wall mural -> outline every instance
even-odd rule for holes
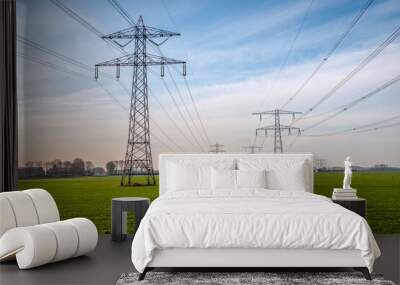
[[[250,6],[238,1],[139,1],[17,0],[18,32],[19,172],[19,189],[44,188],[50,191],[57,201],[63,218],[85,215],[93,220],[101,232],[110,232],[110,199],[119,196],[144,196],[153,199],[158,196],[158,154],[175,152],[312,152],[315,156],[315,192],[330,197],[334,188],[343,186],[344,159],[350,155],[352,162],[352,187],[357,188],[357,195],[368,199],[368,220],[374,231],[385,233],[400,232],[400,151],[400,115],[398,110],[400,85],[400,56],[399,35],[400,4],[396,1],[345,1],[341,4],[331,1],[254,1]]]

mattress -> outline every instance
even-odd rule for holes
[[[306,249],[359,250],[367,267],[372,271],[374,260],[381,254],[367,222],[360,216],[332,202],[328,198],[307,192],[251,189],[228,193],[222,193],[218,196],[199,196],[197,192],[187,191],[180,193],[173,192],[162,195],[153,202],[138,228],[132,244],[132,261],[137,271],[142,272],[152,259],[156,250],[176,248],[183,249],[219,249],[223,248],[268,249]]]

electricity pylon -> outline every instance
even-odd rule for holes
[[[276,110],[271,110],[257,113],[253,113],[253,115],[259,115],[261,121],[265,115],[272,116],[274,117],[274,124],[262,127],[256,129],[256,134],[257,136],[259,131],[264,131],[264,136],[268,136],[268,131],[273,131],[274,135],[274,153],[281,152],[279,153],[283,153],[282,132],[287,130],[290,136],[292,131],[297,131],[300,135],[300,128],[280,124],[280,115],[291,115],[294,121],[296,114],[301,114],[301,112],[290,111],[275,109]]]
[[[242,147],[244,151],[245,149],[245,151],[250,153],[252,154],[256,153],[256,151],[260,152],[263,148],[262,146],[249,145],[251,146],[244,146]]]
[[[227,152],[221,148],[223,148],[226,146],[217,143],[213,145],[210,145],[210,149],[211,148],[209,152],[210,153],[218,153]]]
[[[322,169],[326,168],[327,164],[327,160],[319,157],[318,156],[314,156],[314,170],[317,171],[321,170]]]
[[[133,66],[133,75],[132,90],[130,104],[130,116],[127,146],[121,180],[121,185],[132,185],[132,178],[134,175],[141,174],[147,176],[147,184],[156,184],[154,175],[150,139],[147,75],[147,67],[157,65],[161,66],[161,76],[164,77],[164,66],[168,64],[183,64],[183,75],[186,76],[186,63],[187,62],[150,54],[146,50],[147,41],[157,46],[159,46],[173,36],[178,36],[181,34],[146,26],[144,24],[143,19],[140,15],[138,22],[132,27],[107,35],[103,36],[103,39],[112,40],[122,48],[126,47],[129,43],[134,42],[134,53],[130,54],[104,62],[95,65],[95,78],[98,79],[98,68],[101,66],[116,66],[116,77],[120,78],[120,67]],[[162,42],[156,43],[155,38],[163,38]],[[141,185],[138,183],[134,183],[133,185]]]

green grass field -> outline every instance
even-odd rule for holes
[[[55,199],[58,205],[62,219],[77,217],[86,217],[90,219],[94,222],[101,233],[110,233],[111,198],[115,197],[132,196],[141,196],[148,197],[152,200],[158,196],[158,186],[122,187],[119,186],[120,177],[80,177],[76,178],[41,179],[23,180],[18,181],[20,190],[31,188],[43,188],[49,191]],[[379,233],[400,233],[400,173],[354,173],[352,186],[358,189],[358,196],[368,199],[367,219],[374,232]],[[340,187],[342,179],[342,173],[316,173],[315,180],[314,192],[321,195],[330,196],[334,187]],[[128,222],[132,224],[134,218],[130,217]]]

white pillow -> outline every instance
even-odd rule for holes
[[[293,160],[289,159],[259,159],[243,159],[239,160],[239,170],[254,171],[259,171],[266,168],[267,184],[267,189],[276,190],[302,191],[306,191],[307,184],[306,173],[306,166],[304,161]]]
[[[212,188],[214,191],[223,190],[227,190],[231,191],[236,189],[236,170],[228,169],[221,169],[213,167],[211,169],[211,180]]]
[[[210,189],[211,185],[211,180],[210,167],[204,166],[188,165],[170,162],[167,165],[167,191],[175,192],[176,191],[182,191],[199,190]]]
[[[269,189],[280,190],[300,191],[305,192],[306,190],[305,167],[305,162],[288,162],[284,163],[281,163],[268,170],[267,175],[268,187]]]
[[[245,188],[267,188],[267,173],[266,169],[260,169],[262,170],[257,169],[251,170],[243,170],[239,169],[237,172],[237,187],[238,189]]]

